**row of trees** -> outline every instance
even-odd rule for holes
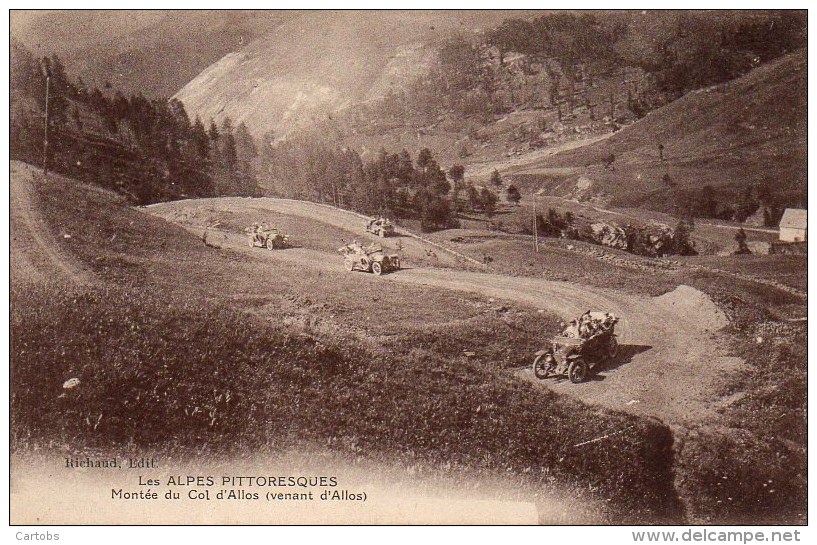
[[[549,98],[548,107],[561,108],[562,99],[570,101],[570,107],[578,105],[573,96],[578,81],[585,79],[590,86],[597,71],[609,71],[616,58],[612,48],[624,31],[623,25],[602,24],[591,14],[558,13],[541,16],[530,21],[510,19],[486,34],[476,38],[456,37],[441,45],[437,65],[424,77],[407,90],[393,92],[385,98],[378,114],[400,119],[416,117],[429,119],[448,111],[464,116],[474,116],[489,120],[492,116],[510,111],[531,100],[541,106],[542,101],[521,90],[530,78],[535,94],[546,94]],[[506,56],[511,52],[523,54],[520,74],[505,63]]]
[[[756,66],[790,52],[807,46],[807,16],[805,11],[783,10],[749,12],[716,16],[710,13],[680,12],[650,48],[623,51],[619,63],[637,66],[645,70],[648,76],[645,84],[629,95],[628,106],[639,117],[654,109],[674,100],[690,91],[725,82],[743,75]]]
[[[229,118],[206,125],[198,118],[191,120],[180,101],[149,100],[140,94],[129,97],[110,90],[88,89],[83,82],[70,80],[58,56],[38,60],[17,42],[12,44],[11,157],[39,164],[43,159],[46,83],[49,77],[48,150],[47,161],[51,169],[119,191],[141,204],[186,197],[262,194],[257,178],[261,177],[265,186],[285,196],[323,202],[371,214],[382,214],[400,218],[419,219],[425,231],[455,226],[457,210],[469,209],[493,215],[498,200],[495,193],[487,189],[478,190],[464,182],[464,167],[456,165],[446,174],[429,149],[421,149],[414,160],[407,150],[393,154],[382,150],[366,162],[356,151],[327,144],[323,139],[304,134],[273,144],[268,137],[264,146],[259,149],[243,123],[235,127]],[[467,199],[458,198],[463,190]]]
[[[391,154],[382,149],[371,159],[365,162],[355,150],[333,147],[319,138],[302,135],[272,145],[265,146],[258,161],[263,184],[282,196],[323,202],[369,214],[380,214],[398,218],[420,219],[423,230],[434,230],[456,225],[455,210],[449,197],[452,185],[429,149],[422,149],[414,160],[407,150]]]
[[[354,149],[333,147],[319,136],[302,134],[296,137],[264,146],[257,163],[262,184],[270,191],[281,196],[326,203],[367,214],[419,220],[424,232],[458,226],[457,212],[480,212],[490,217],[496,212],[499,199],[495,192],[486,187],[478,188],[465,181],[465,167],[457,164],[444,171],[428,148],[421,149],[415,158],[405,149],[395,154],[382,149],[366,161]],[[516,203],[522,198],[517,188],[511,184],[506,190],[508,201]],[[497,173],[495,184],[501,188],[502,182]]]
[[[761,210],[763,215],[763,225],[776,228],[786,207],[786,199],[770,184],[757,186],[751,185],[739,191],[731,187],[714,188],[710,185],[706,185],[700,188],[677,191],[677,212],[684,216],[720,219],[730,221],[743,222]]]
[[[488,121],[492,116],[508,109],[497,92],[498,78],[491,65],[486,47],[481,43],[457,36],[441,45],[437,62],[428,73],[405,88],[392,90],[377,104],[371,107],[374,111],[362,111],[360,117],[381,119],[389,122],[422,124],[436,117],[442,113],[453,112],[460,116],[475,116]]]
[[[631,13],[613,13],[603,21],[590,14],[557,13],[544,15],[529,21],[516,19],[506,21],[487,34],[486,43],[498,49],[501,59],[509,52],[524,53],[527,65],[539,63],[551,78],[550,101],[555,105],[559,98],[560,80],[564,78],[568,96],[575,88],[577,82],[582,80],[591,87],[596,75],[625,67],[638,67],[647,73],[647,81],[628,90],[628,106],[638,117],[692,90],[731,80],[747,72],[755,66],[807,45],[807,15],[805,11],[780,10],[722,14],[694,12],[662,12],[643,15]]]
[[[597,64],[608,63],[617,59],[614,46],[626,31],[626,25],[620,21],[603,24],[593,14],[553,13],[535,18],[529,21],[518,19],[507,20],[487,34],[487,43],[497,48],[502,59],[509,52],[522,53],[533,59],[540,60],[553,59],[559,62],[567,74],[575,74],[579,64]]]
[[[121,93],[86,88],[81,80],[74,82],[66,74],[63,64],[57,56],[38,60],[20,44],[11,42],[11,157],[39,164],[44,160],[46,82],[48,77],[48,152],[45,159],[51,169],[123,192],[141,204],[188,196],[253,195],[259,192],[251,164],[258,151],[244,124],[235,127],[227,118],[219,127],[212,121],[207,129],[199,118],[191,121],[180,101],[148,100],[140,94],[127,98]]]

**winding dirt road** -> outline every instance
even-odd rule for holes
[[[618,330],[622,353],[620,358],[586,383],[575,385],[559,379],[536,380],[528,368],[517,370],[517,376],[593,404],[659,418],[671,424],[697,423],[717,418],[718,390],[725,378],[741,367],[741,360],[724,355],[722,337],[716,331],[727,324],[724,315],[705,295],[692,288],[682,286],[663,296],[652,298],[568,283],[463,270],[461,258],[433,247],[438,257],[435,261],[450,268],[412,267],[412,260],[407,260],[408,268],[382,277],[359,273],[359,280],[385,287],[394,282],[427,286],[431,288],[464,291],[553,312],[569,320],[588,309],[608,310],[621,317]],[[11,272],[16,281],[59,278],[75,284],[92,284],[93,278],[72,256],[58,249],[54,235],[46,228],[33,196],[33,185],[49,182],[36,179],[37,169],[12,161],[11,192]],[[186,211],[213,213],[222,210],[262,210],[299,216],[361,234],[361,238],[377,238],[362,233],[363,218],[355,213],[307,202],[266,198],[227,198],[183,201],[155,205],[142,210],[172,220],[187,216]],[[338,255],[305,248],[295,248],[281,252],[263,252],[247,248],[243,233],[225,233],[223,245],[240,252],[252,252],[255,257],[264,256],[273,268],[275,261],[288,261],[341,275]],[[431,248],[422,240],[400,237],[408,255],[423,254]],[[198,234],[190,224],[178,221]]]
[[[537,150],[528,152],[521,155],[501,160],[482,162],[475,162],[468,165],[468,175],[473,178],[488,177],[496,169],[503,175],[526,173],[529,169],[534,168],[538,173],[542,168],[536,165],[546,158],[559,153],[585,146],[607,139],[615,133],[609,132],[601,133],[559,143]],[[563,172],[573,172],[577,169],[568,167],[568,168],[549,169],[553,171],[557,170]]]
[[[11,273],[15,280],[26,282],[58,277],[73,283],[84,285],[88,283],[87,274],[77,262],[58,250],[45,222],[40,215],[32,193],[32,184],[48,182],[35,180],[35,176],[41,176],[40,170],[14,160],[10,165],[10,245],[12,249],[10,256]],[[71,236],[68,232],[62,236]]]
[[[653,298],[569,283],[445,268],[407,268],[396,273],[378,277],[360,273],[360,282],[376,282],[384,286],[394,282],[410,283],[443,289],[464,291],[551,311],[567,319],[574,317],[589,309],[611,311],[622,318],[617,328],[622,351],[616,361],[587,382],[577,385],[558,379],[536,380],[529,369],[518,370],[517,375],[588,403],[659,418],[670,424],[679,425],[698,423],[717,418],[718,390],[724,379],[742,366],[741,359],[725,356],[718,330],[728,324],[725,316],[707,296],[691,287],[681,286],[669,293]],[[362,219],[357,214],[309,202],[273,199],[239,199],[232,198],[165,203],[148,207],[148,212],[170,219],[179,218],[179,211],[197,209],[219,210],[262,209],[270,212],[301,216],[355,232],[362,232]],[[338,256],[300,247],[277,253],[246,249],[244,235],[233,233],[225,236],[225,245],[238,251],[264,255],[272,263],[279,261],[295,262],[328,272],[339,271]],[[445,259],[448,265],[456,265],[456,255]],[[422,246],[422,241],[407,239],[409,244]]]
[[[616,362],[584,384],[574,385],[565,380],[536,381],[529,369],[515,370],[516,377],[579,399],[586,403],[658,418],[673,427],[697,426],[718,420],[719,385],[744,364],[739,360],[722,354],[722,336],[716,331],[726,325],[726,318],[705,295],[684,285],[662,296],[651,298],[575,284],[462,270],[460,258],[438,251],[440,261],[452,268],[412,267],[381,277],[358,272],[357,279],[387,293],[394,282],[427,286],[431,298],[438,289],[458,290],[534,308],[550,310],[568,319],[588,309],[610,310],[621,317],[618,329],[623,354]],[[12,161],[11,172],[11,283],[59,280],[69,283],[91,285],[99,281],[67,250],[58,246],[56,238],[70,233],[53,233],[44,221],[34,193],[49,182],[37,179],[38,169]],[[214,199],[157,204],[141,210],[162,217],[188,220],[178,222],[199,236],[202,228],[188,221],[227,209],[257,212],[258,208],[275,213],[295,215],[345,229],[355,234],[362,233],[362,219],[354,213],[306,202],[269,199]],[[273,252],[247,248],[245,236],[239,232],[223,232],[223,247],[253,257],[255,263],[268,262],[271,276],[280,270],[275,263],[294,262],[305,275],[320,271],[328,282],[344,274],[337,254],[305,248]],[[570,492],[555,496],[511,496],[510,514],[535,519],[537,511],[539,522],[588,522],[604,514],[606,504],[572,500]],[[417,253],[429,250],[423,241],[406,237],[401,240]],[[187,215],[184,210],[201,212]],[[518,490],[518,484],[507,489]]]

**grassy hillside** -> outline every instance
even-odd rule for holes
[[[641,206],[669,212],[678,212],[684,192],[710,186],[735,199],[751,186],[767,190],[788,205],[805,205],[806,183],[806,104],[807,52],[802,50],[755,69],[745,76],[731,82],[691,93],[656,111],[601,142],[554,155],[525,170],[527,183],[561,195],[578,195],[577,181],[581,178],[591,186],[582,194],[619,206]],[[573,174],[553,176],[547,170],[554,167],[572,167]],[[606,160],[612,153],[616,159],[606,168]],[[663,146],[663,162],[660,156],[659,144]]]
[[[271,278],[258,274],[263,259],[207,247],[182,229],[132,209],[115,195],[54,175],[46,182],[36,180],[29,166],[15,162],[12,175],[28,178],[34,194],[12,212],[13,262],[11,300],[12,448],[55,448],[71,452],[91,446],[105,453],[124,448],[149,448],[183,456],[199,452],[239,453],[243,450],[312,440],[353,455],[412,460],[447,467],[509,472],[535,484],[560,487],[607,500],[618,521],[677,520],[679,513],[671,482],[671,437],[666,426],[582,405],[501,373],[502,355],[494,351],[476,359],[438,352],[450,336],[481,350],[487,327],[506,340],[501,351],[536,345],[541,331],[554,319],[527,311],[507,321],[483,310],[472,298],[414,287],[402,287],[360,282],[340,270],[336,275],[280,262]],[[59,274],[44,274],[36,281],[26,280],[37,255],[44,252],[58,262],[75,259],[88,281],[81,283]],[[41,235],[47,246],[30,245],[29,229],[38,224],[35,215],[46,219]],[[629,432],[576,449],[577,438],[594,438],[624,427]],[[397,321],[404,323],[383,345],[382,337]],[[63,381],[78,377],[80,386],[63,391]],[[411,305],[384,306],[385,300],[412,301]],[[313,294],[325,291],[334,294],[322,301]],[[366,320],[389,312],[389,321]],[[445,311],[435,324],[433,308]]]
[[[133,209],[115,194],[53,175],[44,183],[30,166],[12,163],[11,346],[13,447],[86,452],[89,444],[102,453],[118,453],[123,447],[172,452],[173,457],[281,447],[301,441],[322,443],[341,453],[410,466],[422,464],[452,472],[504,473],[533,486],[558,487],[574,497],[599,500],[610,507],[603,514],[615,522],[679,520],[679,497],[690,522],[805,521],[805,328],[773,318],[768,309],[787,301],[765,286],[709,273],[639,268],[622,263],[605,264],[547,242],[541,255],[505,272],[516,274],[563,274],[566,280],[591,284],[628,283],[663,292],[680,282],[696,285],[714,297],[730,317],[731,352],[747,362],[733,379],[725,380],[716,421],[673,428],[585,405],[528,382],[513,373],[555,328],[556,318],[510,302],[362,276],[294,260],[267,259],[268,253],[208,248],[194,234]],[[310,232],[302,241],[308,248],[328,248],[321,237],[344,236],[343,231],[300,219],[289,226]],[[526,250],[489,241],[467,245],[517,260]],[[727,269],[801,267],[804,263],[733,263]],[[621,429],[628,431],[578,448],[577,443]],[[81,386],[66,392],[60,385],[74,376]],[[221,215],[231,226],[246,223],[244,217]],[[769,361],[788,373],[768,373]],[[29,200],[20,188],[31,187]]]

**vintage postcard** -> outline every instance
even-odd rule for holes
[[[10,291],[10,525],[94,525],[784,525],[807,525],[807,12],[794,10],[669,11],[657,10],[264,10],[10,10]]]

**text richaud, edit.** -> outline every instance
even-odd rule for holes
[[[138,457],[127,457],[121,458],[117,457],[105,458],[93,458],[87,457],[64,457],[65,468],[72,469],[155,469],[159,467],[159,462],[156,458]]]

